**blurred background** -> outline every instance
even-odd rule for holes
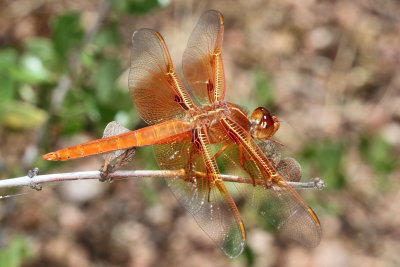
[[[323,229],[322,243],[315,249],[307,249],[299,245],[283,242],[279,235],[268,230],[270,226],[251,209],[241,209],[248,235],[248,247],[238,259],[230,260],[211,241],[177,202],[164,181],[155,179],[129,180],[106,183],[80,181],[45,185],[41,192],[19,188],[0,191],[1,195],[28,193],[22,196],[0,199],[0,266],[370,266],[400,266],[400,170],[399,166],[400,136],[400,2],[391,0],[322,1],[312,0],[182,1],[162,0],[90,1],[0,0],[0,179],[26,175],[28,169],[39,167],[42,174],[100,169],[101,159],[94,157],[68,162],[44,162],[40,154],[101,137],[103,129],[110,120],[117,120],[132,130],[145,126],[138,116],[128,96],[128,71],[130,56],[130,41],[133,31],[143,27],[156,29],[164,36],[176,66],[180,67],[181,57],[189,36],[202,12],[209,9],[221,10],[225,19],[224,60],[227,82],[227,99],[250,109],[265,105],[283,120],[275,139],[283,143],[285,155],[296,158],[303,167],[303,181],[318,176],[325,180],[327,187],[321,191],[300,192],[320,217]],[[152,150],[140,147],[130,169],[157,169]]]

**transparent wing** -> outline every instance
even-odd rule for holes
[[[185,142],[177,142],[169,144],[159,145],[155,146],[155,152],[157,160],[161,168],[166,169],[185,169],[187,175],[185,179],[178,178],[167,179],[167,183],[181,204],[185,207],[188,212],[192,214],[198,224],[211,239],[231,258],[236,257],[241,254],[245,243],[245,234],[243,224],[237,209],[228,191],[222,181],[215,178],[219,173],[214,162],[210,164],[210,159],[206,156],[211,151],[204,132],[199,132],[196,136],[191,138],[196,144],[189,140]],[[200,138],[202,138],[202,141],[194,141]]]
[[[248,178],[244,183],[236,183],[235,185],[238,190],[246,196],[252,206],[259,210],[260,214],[268,220],[273,225],[285,236],[299,242],[308,247],[314,247],[319,244],[321,237],[321,228],[320,223],[315,214],[305,201],[286,181],[298,181],[301,176],[301,172],[300,165],[293,159],[287,158],[279,160],[271,158],[276,155],[276,151],[262,151],[260,147],[252,140],[249,134],[237,127],[233,128],[236,132],[238,142],[230,146],[224,152],[220,153],[222,164],[230,166],[237,170],[241,171],[240,175]],[[279,176],[272,178],[268,177],[268,173],[264,168],[266,161],[270,162],[270,167],[275,169]],[[264,147],[272,147],[268,145]],[[226,173],[230,173],[227,169]]]
[[[251,188],[250,196],[251,204],[258,209],[262,216],[269,220],[275,227],[281,231],[283,235],[299,242],[308,247],[314,247],[320,242],[321,234],[321,229],[318,220],[315,216],[314,212],[311,213],[311,208],[304,205],[303,201],[299,199],[300,196],[285,182],[285,186],[279,185],[276,187],[280,189],[268,189],[258,186]],[[264,179],[261,171],[255,162],[251,161],[246,161],[246,165],[251,177],[256,180]],[[284,174],[280,174],[285,178]],[[276,184],[271,185],[275,186]]]
[[[103,154],[104,163],[108,171],[113,171],[117,169],[130,162],[135,154],[135,147],[130,149],[122,150],[117,150],[107,153]],[[103,133],[103,139],[108,137],[113,136],[127,132],[131,131],[124,127],[117,121],[113,121],[108,123]]]
[[[149,124],[154,124],[175,118],[180,118],[185,115],[185,111],[193,107],[193,103],[186,90],[179,79],[176,73],[165,42],[159,33],[149,29],[141,29],[134,33],[132,39],[132,47],[131,64],[129,76],[129,87],[131,91],[132,100],[136,106],[141,118]]]
[[[189,84],[191,91],[198,101],[202,104],[212,103],[216,101],[224,99],[225,91],[225,84],[224,71],[222,59],[222,48],[224,28],[222,13],[214,10],[209,10],[202,14],[189,39],[183,58],[183,69],[185,77]]]

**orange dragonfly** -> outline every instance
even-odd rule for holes
[[[292,178],[283,170],[281,172],[267,151],[262,148],[262,142],[269,139],[279,128],[279,120],[266,109],[261,107],[254,110],[250,116],[243,108],[224,100],[226,90],[222,57],[222,48],[224,28],[223,16],[219,11],[211,10],[205,12],[200,18],[191,35],[183,56],[183,70],[187,86],[177,75],[165,42],[160,33],[149,29],[142,29],[134,32],[132,39],[133,45],[129,81],[132,99],[141,117],[150,126],[133,131],[115,128],[114,133],[109,130],[104,138],[46,154],[42,157],[47,160],[58,161],[68,160],[103,153],[117,153],[109,159],[122,158],[125,150],[129,158],[134,148],[144,146],[154,145],[155,156],[161,169],[172,170],[185,169],[185,178],[178,177],[166,179],[169,186],[179,201],[194,217],[198,224],[211,239],[230,257],[237,257],[243,250],[247,238],[242,218],[232,195],[233,190],[247,193],[251,203],[260,210],[261,215],[267,219],[285,235],[309,247],[313,247],[319,244],[321,236],[321,226],[316,214],[299,194],[286,182]],[[245,179],[245,183],[225,183],[220,174],[220,168],[225,170],[229,167]]]

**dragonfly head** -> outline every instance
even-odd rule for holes
[[[270,113],[267,109],[262,107],[257,107],[252,113],[250,117],[250,132],[253,138],[260,140],[266,140],[272,136],[279,129],[280,123],[278,118]]]

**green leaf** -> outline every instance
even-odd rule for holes
[[[342,164],[342,160],[344,153],[344,147],[342,144],[333,142],[324,142],[322,143],[314,143],[306,147],[302,154],[304,164],[300,164],[303,165],[310,165],[315,167],[318,171],[318,175],[324,180],[327,185],[327,190],[334,188],[341,188],[345,186],[345,177],[343,173]],[[309,166],[306,166],[305,170],[309,168]]]
[[[84,121],[84,117],[81,116],[81,117],[74,116],[75,112],[68,114],[64,114],[61,118],[61,125],[62,133],[66,135],[70,135],[82,131],[82,128],[83,130],[85,125]]]
[[[12,80],[7,82],[8,86],[12,83],[18,82],[27,83],[36,83],[46,81],[48,80],[50,76],[48,70],[44,66],[42,60],[38,57],[32,54],[28,53],[24,54],[22,57],[18,57],[17,53],[13,50],[9,49],[10,50],[4,50],[0,52],[0,76],[7,76],[7,79]]]
[[[150,0],[128,0],[124,1],[114,0],[110,3],[112,3],[112,7],[117,11],[127,13],[139,13],[143,14],[148,12],[155,8],[162,6],[166,6],[168,3],[168,1]]]
[[[25,42],[26,52],[31,55],[35,56],[40,59],[45,67],[50,70],[56,68],[58,64],[57,55],[56,51],[55,51],[52,43],[49,39],[41,38],[33,37],[35,38],[28,39],[26,43]]]
[[[50,75],[48,71],[44,66],[42,62],[38,57],[31,55],[24,55],[21,59],[21,74],[20,79],[25,82],[30,83],[36,83],[48,81],[50,80]]]
[[[5,49],[0,52],[0,110],[5,103],[9,101],[14,97],[16,89],[16,82],[10,74],[13,70],[18,70],[17,63],[17,53],[12,49]]]
[[[381,137],[372,137],[362,136],[360,143],[360,150],[361,154],[366,161],[375,169],[375,171],[381,174],[387,174],[394,170],[396,164],[395,160],[396,158],[394,154],[394,149],[386,140]]]
[[[13,98],[15,94],[15,83],[13,79],[12,79],[7,75],[0,73],[0,110],[2,109],[3,105],[12,99],[14,99]]]
[[[5,49],[0,51],[0,73],[7,73],[10,69],[14,69],[17,68],[17,57],[18,59],[17,53],[15,50],[11,49]]]
[[[60,126],[62,130],[62,134],[68,135],[82,131],[85,127],[87,119],[87,115],[88,111],[86,105],[87,101],[85,98],[85,90],[81,88],[71,88],[70,92],[66,96],[62,105],[57,115],[59,120]]]
[[[264,106],[269,107],[273,105],[275,101],[270,81],[266,73],[261,71],[256,71],[254,75],[255,75],[255,90],[258,101],[263,103]]]
[[[10,101],[4,104],[0,112],[0,125],[3,125],[12,129],[19,130],[32,129],[36,128],[40,126],[44,123],[48,116],[46,112],[40,109],[35,106],[25,102],[15,101]]]
[[[99,100],[104,103],[107,103],[115,90],[117,86],[116,80],[119,76],[121,72],[120,68],[120,64],[118,60],[110,59],[106,59],[101,62],[96,69],[94,76],[94,85],[96,89],[96,93]]]
[[[111,24],[104,28],[100,30],[96,36],[94,37],[93,44],[97,46],[101,49],[108,46],[113,45],[119,45],[121,42],[122,38],[117,26],[119,25],[115,23],[111,23]]]
[[[247,262],[246,266],[251,267],[255,265],[256,257],[255,253],[254,252],[250,246],[245,246],[244,250],[243,251],[243,255],[245,258],[246,264]]]
[[[5,248],[0,250],[0,266],[15,267],[21,266],[22,262],[27,259],[28,259],[32,256],[30,250],[30,248],[26,241],[20,238],[16,238],[12,240],[12,242]]]
[[[80,60],[82,64],[85,69],[91,69],[95,68],[96,63],[95,58],[95,50],[91,48],[93,48],[92,46],[81,51],[80,55]]]
[[[70,12],[56,17],[52,24],[54,47],[55,51],[63,58],[65,59],[71,50],[72,49],[77,46],[82,42],[83,35],[83,31],[80,25],[80,13]]]

